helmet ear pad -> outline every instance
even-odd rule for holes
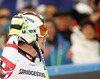
[[[28,41],[21,37],[19,37],[19,42],[22,42],[32,46],[33,45],[35,44],[35,41],[33,41],[29,43]],[[38,37],[37,36],[39,35],[36,35],[36,41],[38,41]]]
[[[19,42],[22,42],[32,46],[35,45],[35,41],[34,41],[29,44],[27,41],[20,37],[19,40],[20,38]],[[38,35],[36,33],[36,41],[38,41]]]

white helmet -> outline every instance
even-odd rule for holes
[[[27,28],[29,31],[35,38],[35,40],[37,35],[40,37],[44,37],[46,35],[47,31],[46,27],[44,23],[45,22],[43,17],[39,14],[34,12],[25,12],[17,15],[22,15],[22,16],[24,20],[24,22],[27,27]],[[20,37],[23,38],[24,38],[24,41],[26,39],[31,40],[31,37],[27,34],[25,30],[22,29]],[[21,38],[20,40],[22,40]]]

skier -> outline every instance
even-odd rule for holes
[[[3,51],[3,53],[1,57],[0,68],[0,79],[49,79],[49,77],[47,77],[47,73],[45,73],[44,62],[42,62],[43,58],[41,58],[41,53],[40,55],[39,51],[43,53],[44,49],[45,51],[45,47],[44,43],[46,39],[47,35],[47,30],[44,22],[44,18],[39,14],[34,12],[25,12],[14,16],[12,19],[10,29],[9,35],[10,37]],[[39,44],[39,46],[38,46],[37,41]],[[39,47],[40,46],[40,49]]]

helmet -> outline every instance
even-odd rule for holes
[[[45,22],[43,17],[39,14],[34,12],[25,12],[17,15],[22,15],[23,19],[24,19],[24,23],[27,27],[28,31],[36,38],[37,38],[36,35],[38,35],[40,37],[44,37],[46,35],[47,31],[46,27],[44,22]],[[25,38],[29,38],[30,40],[30,37],[23,28],[21,31],[21,33],[20,37],[24,38],[25,41]],[[21,39],[20,38],[20,40],[21,40]]]

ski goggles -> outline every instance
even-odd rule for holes
[[[47,29],[45,25],[44,24],[38,27],[40,31],[38,32],[41,32],[37,35],[40,37],[44,37],[47,33]]]

